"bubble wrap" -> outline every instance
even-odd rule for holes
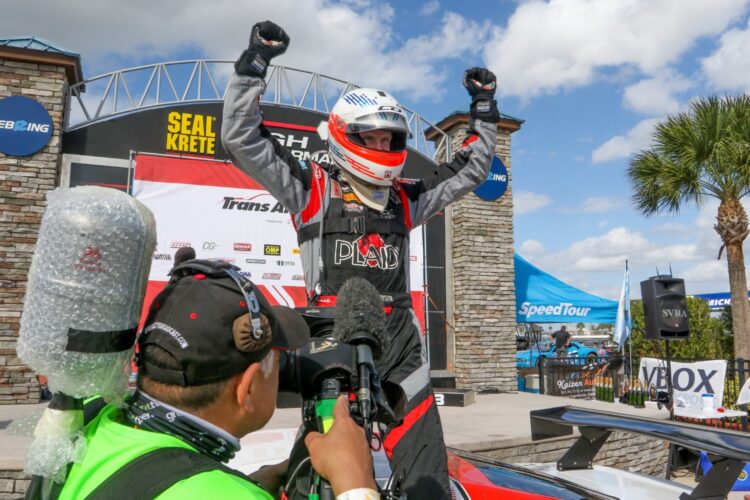
[[[65,482],[67,471],[67,464],[74,462],[79,462],[83,459],[86,449],[86,443],[82,432],[83,422],[83,414],[82,410],[64,411],[47,408],[42,414],[34,431],[35,438],[30,445],[27,454],[24,471],[30,475],[38,475],[50,478],[59,483]]]
[[[126,330],[137,327],[156,240],[154,218],[150,211],[138,201],[123,192],[107,188],[87,186],[69,189],[59,188],[48,194],[48,206],[43,218],[35,253],[32,262],[17,347],[18,354],[24,363],[48,377],[50,390],[78,398],[99,394],[109,400],[121,398],[126,392],[133,349],[115,353],[83,353],[66,351],[69,329],[103,332]]]

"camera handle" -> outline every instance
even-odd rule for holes
[[[339,380],[332,378],[323,379],[321,391],[315,402],[315,415],[317,423],[318,431],[324,434],[329,431],[333,423],[333,415],[336,402],[341,393],[341,384]],[[308,497],[309,500],[334,500],[335,498],[330,483],[319,475],[317,471],[314,470],[313,479]]]

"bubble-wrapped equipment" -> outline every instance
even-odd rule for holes
[[[46,375],[54,397],[37,424],[27,456],[25,471],[30,474],[50,477],[59,482],[64,481],[67,464],[80,459],[85,451],[85,441],[82,437],[82,398],[99,395],[110,401],[121,402],[126,393],[138,324],[156,241],[155,221],[151,212],[131,196],[113,189],[87,186],[68,189],[60,188],[50,192],[31,266],[17,347],[19,358],[38,373]]]
[[[100,395],[108,399],[118,399],[126,393],[134,342],[156,240],[155,222],[152,214],[144,205],[125,193],[109,188],[86,186],[67,189],[59,188],[50,193],[30,271],[17,348],[21,360],[39,373],[48,376],[50,390],[76,398]]]

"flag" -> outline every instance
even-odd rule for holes
[[[632,321],[630,307],[630,296],[629,275],[628,266],[626,260],[625,272],[617,313],[613,336],[615,341],[622,349],[626,340],[630,336],[632,325]]]

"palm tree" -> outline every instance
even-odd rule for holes
[[[735,97],[708,97],[693,101],[689,111],[672,116],[657,124],[651,149],[639,152],[631,161],[628,172],[634,188],[634,200],[638,210],[647,215],[662,213],[677,213],[684,204],[691,202],[701,205],[707,198],[717,198],[720,202],[715,228],[723,243],[718,253],[718,259],[725,247],[726,252],[732,301],[735,357],[750,358],[750,304],[747,297],[747,285],[742,244],[748,233],[748,217],[739,200],[750,192],[750,97],[744,95]]]

